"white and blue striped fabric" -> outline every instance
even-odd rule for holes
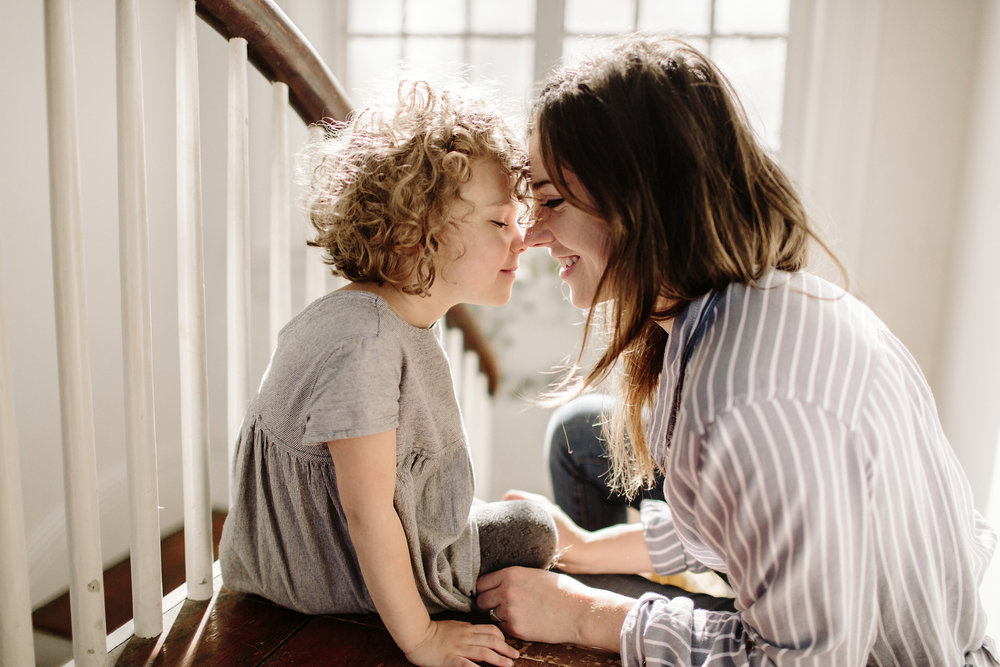
[[[810,274],[773,272],[756,287],[735,284],[691,304],[673,323],[648,440],[656,460],[666,462],[665,502],[646,501],[641,513],[651,557],[659,574],[711,568],[726,573],[736,595],[736,613],[694,610],[688,600],[646,594],[628,615],[621,637],[622,665],[756,665],[760,664],[859,665],[996,665],[994,643],[985,636],[986,616],[979,598],[979,587],[998,538],[974,509],[969,484],[941,428],[933,397],[913,357],[866,306],[840,289]]]

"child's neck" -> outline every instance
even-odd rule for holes
[[[388,284],[379,284],[372,282],[352,282],[337,291],[363,291],[375,294],[383,298],[393,311],[402,319],[410,325],[420,328],[430,328],[436,321],[442,317],[452,304],[442,304],[432,296],[422,296],[405,293],[400,289]]]

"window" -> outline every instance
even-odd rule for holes
[[[533,61],[535,30],[535,0],[350,0],[347,19],[347,45],[345,82],[356,104],[363,105],[371,100],[372,90],[391,89],[394,82],[401,78],[421,78],[433,81],[467,80],[472,83],[488,82],[499,86],[499,94],[509,99],[526,98],[533,81]]]
[[[390,89],[398,78],[425,78],[431,81],[489,82],[499,88],[498,93],[522,109],[530,98],[532,87],[559,58],[572,59],[600,42],[624,33],[667,34],[682,37],[712,56],[734,84],[759,135],[775,150],[779,149],[788,29],[789,0],[540,0],[349,0],[345,16],[346,70],[340,74],[357,105],[371,102],[373,91]]]
[[[592,47],[593,43],[624,33],[637,32],[681,37],[710,56],[733,83],[757,132],[773,150],[777,150],[780,144],[786,47],[788,28],[789,0],[640,0],[622,0],[613,3],[602,0],[565,0],[565,24],[562,53],[570,59]]]

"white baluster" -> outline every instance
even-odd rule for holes
[[[481,404],[479,393],[481,389],[478,354],[470,350],[464,352],[463,356],[460,400],[463,418],[469,439],[470,450],[476,479],[477,493],[487,498],[490,491],[490,469],[489,460],[483,448],[482,421],[480,412]]]
[[[288,127],[287,117],[289,105],[289,93],[287,84],[278,82],[273,84],[273,119],[270,197],[270,285],[269,302],[271,349],[275,347],[278,332],[289,319],[291,311],[290,212],[290,177]]]
[[[329,267],[321,260],[322,254],[321,249],[313,248],[307,246],[304,251],[305,255],[304,271],[305,289],[305,304],[310,303],[326,294],[328,290],[328,278],[330,274]],[[324,134],[324,129],[318,125],[311,125],[309,129],[310,141],[321,140]],[[304,223],[308,237],[313,239],[316,230],[307,218]]]
[[[180,391],[182,455],[184,493],[185,564],[188,598],[195,600],[211,599],[213,593],[212,572],[213,548],[210,504],[206,318],[204,282],[198,72],[195,8],[195,0],[177,0],[177,163],[178,251],[178,316],[180,359]]]
[[[86,338],[87,328],[76,108],[75,73],[69,0],[47,0],[45,4],[46,62],[50,195],[57,348],[58,356],[68,543],[70,557],[70,595],[75,662],[82,665],[106,664],[104,601],[97,486],[94,423],[90,368]]]
[[[464,361],[464,343],[463,334],[461,330],[457,328],[449,328],[445,330],[445,336],[444,343],[446,355],[448,359],[453,383],[457,399],[461,406],[461,388],[464,377],[462,369]]]
[[[0,665],[31,665],[35,663],[32,629],[26,544],[22,506],[23,502],[13,396],[13,385],[9,363],[2,274],[0,269]]]
[[[477,430],[478,444],[477,455],[480,460],[480,467],[477,479],[477,495],[486,500],[492,500],[494,493],[492,475],[493,468],[492,435],[492,398],[489,393],[488,388],[489,381],[486,375],[479,372],[476,377],[477,419]]]
[[[227,306],[228,398],[227,465],[232,489],[232,461],[235,454],[235,443],[248,403],[249,372],[250,294],[249,290],[250,248],[248,122],[247,40],[233,37],[229,42],[228,128],[227,199]]]
[[[162,631],[162,596],[156,448],[155,438],[150,294],[143,93],[137,0],[117,0],[117,84],[120,256],[125,399],[126,403],[126,445],[131,521],[131,562],[133,617],[136,636],[146,638],[154,637]]]

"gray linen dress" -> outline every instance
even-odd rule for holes
[[[224,583],[231,590],[257,594],[286,607],[310,614],[374,612],[374,607],[361,574],[338,493],[334,466],[325,442],[397,429],[395,507],[405,532],[417,587],[429,611],[470,610],[480,563],[477,527],[469,515],[475,489],[471,461],[448,364],[439,340],[439,327],[420,329],[401,320],[380,297],[361,291],[340,291],[319,298],[283,328],[256,397],[251,401],[237,444],[233,467],[232,505],[221,537],[220,560]]]

